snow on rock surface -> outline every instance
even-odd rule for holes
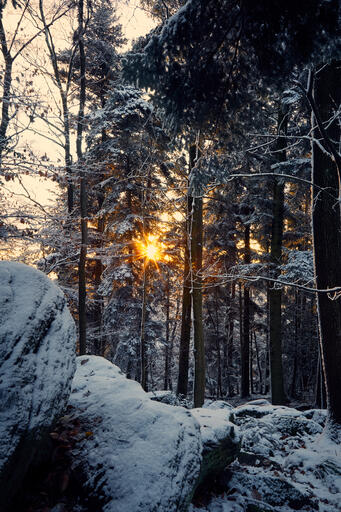
[[[5,509],[11,497],[11,493],[17,489],[30,464],[35,460],[47,430],[66,405],[71,389],[71,383],[75,368],[75,352],[76,336],[74,323],[68,310],[65,297],[58,287],[40,271],[20,263],[0,261],[0,451],[0,501]]]
[[[203,458],[200,476],[199,480],[199,484],[203,482],[209,476],[212,478],[220,472],[236,458],[239,452],[241,439],[238,431],[238,427],[230,422],[230,414],[228,409],[205,409],[197,408],[190,411],[199,423],[203,446],[202,456]]]
[[[177,396],[173,391],[165,390],[161,391],[151,391],[147,393],[148,397],[152,400],[166,404],[176,406],[182,406],[189,409],[191,406],[190,400],[182,397]]]
[[[137,382],[127,379],[116,366],[103,358],[95,356],[84,356],[77,358],[77,370],[74,380],[70,403],[86,434],[73,453],[74,467],[81,472],[89,491],[99,497],[104,512],[171,512],[187,510],[200,472],[202,444],[199,425],[188,410],[152,401]]]
[[[279,476],[278,477],[261,474],[256,470],[247,472],[242,468],[241,472],[236,470],[226,471],[224,476],[226,487],[237,490],[239,494],[247,498],[249,502],[258,501],[274,507],[286,506],[290,510],[299,510],[306,506],[311,511],[317,509],[317,505],[316,500],[312,499],[312,494],[307,488],[305,491],[297,488],[294,484]]]
[[[322,431],[327,412],[319,410],[299,411],[290,407],[273,406],[265,402],[249,402],[232,410],[230,419],[238,425],[242,436],[241,451],[237,458],[220,477],[221,490],[224,489],[224,496],[214,497],[205,509],[191,506],[191,512],[252,512],[289,512],[293,510],[301,510],[307,512],[334,512],[341,511],[341,459],[340,446],[329,440]]]
[[[221,400],[205,400],[205,402],[202,408],[215,410],[218,409],[227,409],[231,410],[233,407],[232,405],[225,401]]]
[[[271,457],[281,448],[284,439],[295,448],[300,447],[300,441],[305,434],[314,435],[321,434],[323,429],[321,425],[312,419],[308,419],[302,412],[295,409],[283,406],[261,405],[248,404],[238,407],[232,411],[235,423],[240,426],[243,432],[242,448],[246,451],[251,452],[267,457]]]

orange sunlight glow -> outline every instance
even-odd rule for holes
[[[147,261],[151,260],[156,263],[158,261],[162,259],[162,244],[158,240],[158,236],[149,234],[143,241],[137,241],[136,243],[138,250],[140,258],[145,258]]]

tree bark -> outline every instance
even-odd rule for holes
[[[73,63],[73,58],[71,58],[67,72],[68,79],[64,90],[63,88],[61,75],[58,66],[57,55],[53,39],[49,27],[51,25],[46,22],[43,0],[39,0],[39,8],[44,31],[45,39],[49,53],[55,79],[60,95],[62,106],[64,145],[65,172],[67,179],[67,195],[68,213],[71,214],[74,207],[74,188],[72,176],[72,162],[70,140],[70,115],[68,103],[68,95],[72,73]],[[79,5],[79,9],[82,8],[82,12],[84,7]],[[83,46],[83,53],[84,51],[84,44]]]
[[[0,36],[2,51],[5,62],[5,68],[3,88],[2,101],[0,132],[0,170],[2,166],[3,153],[6,147],[7,141],[7,132],[9,121],[9,110],[11,90],[12,76],[12,69],[13,61],[11,56],[7,48],[7,46],[1,18],[0,19]]]
[[[202,264],[203,223],[203,206],[201,196],[193,198],[192,214],[191,247],[192,279],[193,284],[192,289],[193,316],[194,338],[194,360],[195,368],[194,391],[194,407],[200,407],[203,405],[205,396],[205,353],[202,308],[202,280],[201,276]]]
[[[241,339],[241,377],[240,394],[241,398],[247,398],[250,394],[250,322],[250,296],[249,287],[244,283],[243,306],[243,327]],[[250,248],[250,225],[246,225],[244,233],[244,263],[248,265],[251,261]]]
[[[177,389],[177,394],[180,395],[187,396],[188,390],[188,380],[189,358],[191,327],[191,293],[190,295],[191,286],[189,260],[188,235],[186,229],[185,240],[184,267],[184,279],[183,284],[182,305],[181,326],[179,355],[179,365]]]
[[[166,329],[165,360],[164,383],[164,389],[168,391],[168,386],[170,378],[170,283],[169,270],[167,270],[166,295]]]
[[[222,383],[222,364],[221,351],[220,330],[219,307],[217,289],[216,287],[214,291],[215,303],[215,314],[216,318],[215,322],[216,330],[216,339],[217,361],[217,398],[221,398],[223,396]]]
[[[143,264],[144,265],[143,280],[143,291],[142,304],[141,319],[140,342],[140,381],[142,388],[146,391],[148,391],[148,384],[147,361],[147,351],[145,335],[146,306],[147,300],[147,284],[148,280],[147,276],[148,266],[148,262],[146,257]]]
[[[286,399],[284,389],[282,359],[282,338],[281,315],[282,293],[281,288],[271,287],[269,292],[270,348],[270,365],[271,387],[272,403],[278,405],[286,403]],[[274,270],[275,278],[278,274],[277,267],[281,264],[282,258],[282,244],[284,224],[284,184],[275,179],[273,193],[273,215],[271,245],[271,260]],[[287,129],[287,121],[288,111],[281,105],[278,118],[278,134],[277,149],[278,161],[282,162],[286,160],[286,141],[285,137]]]
[[[258,392],[261,393],[262,393],[263,385],[263,376],[260,361],[259,353],[259,349],[257,339],[256,331],[255,329],[253,330],[254,342],[256,356],[256,360],[258,372],[259,380]]]
[[[191,328],[191,283],[190,260],[190,233],[189,235],[190,218],[192,206],[192,197],[188,194],[187,198],[186,213],[186,223],[184,237],[184,272],[183,285],[182,304],[181,327],[179,353],[179,364],[177,388],[177,394],[180,395],[187,396],[188,392],[188,381],[189,359]],[[194,164],[194,160],[190,150],[189,159],[190,171]]]
[[[86,354],[87,346],[87,338],[86,326],[87,322],[86,313],[86,262],[88,238],[87,221],[87,190],[86,177],[83,168],[82,138],[83,134],[84,113],[86,94],[85,67],[86,66],[83,36],[84,28],[84,5],[83,0],[79,0],[78,9],[78,26],[80,69],[79,114],[78,112],[76,146],[78,161],[78,165],[80,169],[80,202],[81,224],[81,244],[79,262],[78,266],[79,292],[79,349],[80,355]]]
[[[337,152],[339,148],[340,136],[340,120],[334,117],[336,108],[341,102],[341,63],[334,61],[325,65],[314,75],[313,96],[315,108],[313,119],[313,139],[312,169],[313,195],[313,211],[312,215],[313,229],[313,241],[316,285],[318,289],[326,289],[341,286],[341,238],[340,199],[340,167],[338,159],[331,152],[331,148]],[[341,301],[340,294],[336,295],[318,292],[317,297],[320,337],[321,358],[324,371],[327,395],[328,419],[326,427],[332,436],[341,439],[341,336]]]
[[[194,407],[202,407],[205,397],[205,350],[203,324],[202,297],[202,279],[201,275],[202,267],[203,237],[203,198],[195,193],[192,199],[190,214],[190,252],[191,288],[193,315],[194,357]],[[190,167],[193,168],[198,157],[198,150],[197,146],[193,144],[190,148]]]

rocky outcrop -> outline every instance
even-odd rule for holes
[[[212,410],[221,409],[225,409],[232,410],[233,408],[233,406],[227,402],[222,400],[205,400],[205,402],[203,406],[203,408],[208,409],[214,409]]]
[[[285,438],[289,443],[292,438],[293,443],[297,445],[297,439],[302,438],[306,435],[316,435],[321,433],[323,429],[320,423],[311,418],[321,418],[312,412],[304,413],[295,409],[283,406],[273,406],[265,402],[263,403],[251,402],[233,409],[231,416],[233,420],[240,428],[243,434],[242,449],[247,452],[251,452],[257,454],[267,457],[272,457],[277,450],[280,450]]]
[[[302,411],[282,406],[273,406],[265,400],[257,400],[235,408],[230,413],[230,419],[237,424],[242,435],[241,450],[237,458],[225,471],[220,473],[216,484],[220,494],[225,493],[226,506],[228,510],[237,503],[236,510],[244,510],[255,512],[269,512],[281,510],[307,510],[312,511],[321,509],[333,511],[339,509],[341,482],[340,458],[335,451],[335,446],[321,435],[326,415],[325,411],[314,410]],[[215,506],[218,498],[207,507],[208,511],[218,510]]]
[[[200,470],[202,444],[199,426],[188,410],[152,401],[137,382],[127,379],[116,366],[103,358],[94,356],[86,356],[77,358],[77,368],[69,404],[74,408],[74,413],[81,421],[84,437],[77,445],[73,452],[74,466],[92,495],[96,495],[104,512],[171,512],[187,510]]]
[[[22,264],[2,261],[0,265],[0,447],[0,502],[4,511],[13,495],[17,490],[30,464],[43,454],[47,431],[66,405],[71,387],[71,383],[75,368],[75,347],[76,341],[75,326],[67,307],[63,293],[41,272]]]
[[[196,488],[210,474],[214,475],[229,464],[238,453],[240,441],[236,427],[229,422],[229,410],[188,410],[182,407],[164,404],[150,399],[150,394],[144,392],[139,383],[127,379],[118,368],[101,357],[83,356],[78,359],[70,402],[74,417],[80,419],[83,434],[73,451],[74,468],[92,496],[96,496],[104,512],[183,512],[187,510]]]
[[[308,510],[312,511],[318,509],[318,505],[309,492],[305,492],[299,489],[284,478],[269,476],[265,474],[250,474],[244,471],[227,470],[220,478],[227,488],[233,489],[235,493],[237,490],[240,495],[246,498],[245,502],[249,505],[253,505],[253,509],[262,512],[270,507],[281,507],[285,506],[289,510],[301,510],[304,506]]]
[[[197,485],[201,485],[207,478],[213,479],[230,464],[235,460],[240,450],[240,445],[241,439],[236,426],[230,422],[230,415],[228,409],[204,409],[199,408],[190,410],[192,414],[199,423],[202,442],[203,444],[201,469]]]

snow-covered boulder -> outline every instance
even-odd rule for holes
[[[216,410],[217,409],[225,409],[232,410],[233,406],[227,402],[222,400],[205,400],[203,407],[203,408],[208,409]]]
[[[268,510],[267,505],[274,507],[285,507],[285,510],[300,510],[304,507],[309,507],[304,509],[311,511],[318,509],[317,503],[312,494],[309,490],[300,488],[288,480],[282,477],[276,477],[263,474],[248,472],[244,469],[243,471],[227,470],[221,480],[225,483],[226,487],[231,490],[231,494],[235,494],[246,498],[245,502],[248,507],[246,510],[254,510],[259,511]],[[255,508],[250,508],[252,504]]]
[[[298,447],[301,439],[306,435],[316,435],[321,433],[323,429],[321,425],[312,419],[308,419],[307,415],[295,409],[283,406],[246,404],[235,408],[232,412],[233,421],[239,426],[243,434],[242,445],[243,450],[267,457],[272,457],[276,451],[280,449],[284,440],[293,447]],[[317,413],[313,416],[313,412],[310,418],[317,417]]]
[[[197,408],[190,411],[199,423],[203,446],[202,457],[203,457],[199,482],[200,485],[207,477],[213,478],[234,460],[235,460],[239,452],[241,439],[238,431],[238,427],[230,422],[230,414],[228,409],[207,409]]]
[[[58,287],[40,271],[19,263],[0,261],[0,452],[0,501],[4,509],[18,487],[28,468],[42,450],[47,431],[66,405],[70,393],[72,379],[75,369],[75,352],[76,336],[74,323],[68,310],[65,297]]]
[[[192,506],[191,512],[273,512],[288,512],[292,510],[300,510],[326,512],[340,511],[341,495],[341,454],[340,445],[336,445],[322,429],[326,418],[326,411],[316,410],[300,411],[289,407],[273,406],[265,401],[255,401],[235,408],[230,413],[230,419],[237,424],[242,435],[241,450],[236,460],[223,472],[219,476],[215,483],[214,494],[208,503],[207,496],[203,495],[208,505],[201,509],[200,499],[197,503],[199,508]]]
[[[151,391],[147,393],[148,396],[151,400],[174,406],[182,406],[186,408],[190,408],[191,404],[190,400],[180,396],[178,396],[172,391],[166,390],[161,391]]]
[[[77,368],[69,404],[74,408],[74,413],[80,420],[84,434],[83,439],[78,442],[73,452],[74,467],[91,493],[97,496],[104,512],[173,512],[187,510],[199,476],[201,460],[202,444],[199,425],[190,412],[182,407],[171,406],[153,401],[137,382],[127,379],[118,368],[105,359],[95,356],[85,356],[77,358]]]

